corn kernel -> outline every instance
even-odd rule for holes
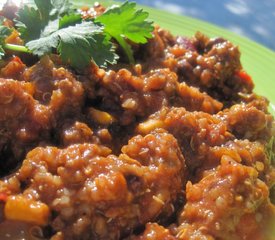
[[[92,119],[96,122],[103,125],[108,125],[112,124],[115,120],[115,118],[113,116],[106,112],[102,111],[96,109],[91,107],[90,109],[89,107],[89,113]]]
[[[15,220],[28,222],[33,223],[39,225],[45,225],[47,224],[50,212],[48,206],[45,204],[40,202],[25,198],[25,197],[21,195],[16,195],[18,196],[11,196],[8,198],[4,209],[5,217],[10,220]]]
[[[147,134],[154,130],[158,128],[164,128],[165,126],[164,122],[160,120],[150,119],[144,122],[139,124],[137,128],[137,132],[143,134]]]

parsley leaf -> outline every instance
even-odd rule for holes
[[[2,59],[2,58],[5,54],[4,46],[5,42],[5,38],[9,36],[11,34],[12,30],[9,28],[5,26],[0,26],[0,59]]]
[[[99,23],[104,25],[104,31],[113,37],[121,46],[124,50],[130,62],[133,63],[134,61],[133,57],[133,53],[130,46],[125,39],[126,38],[130,40],[135,43],[146,43],[148,38],[152,38],[152,32],[154,28],[151,21],[147,20],[149,14],[141,9],[136,11],[136,3],[127,1],[120,6],[117,6],[110,8],[104,13],[95,19],[95,22]]]

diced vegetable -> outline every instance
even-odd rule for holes
[[[238,72],[238,74],[237,75],[243,80],[248,83],[252,83],[252,79],[250,75],[246,72],[242,70],[243,71]]]
[[[28,222],[39,225],[45,225],[47,224],[50,213],[49,209],[47,205],[43,203],[29,199],[21,195],[16,195],[18,196],[9,196],[5,205],[4,211],[6,219],[11,220],[23,221]]]
[[[6,202],[8,197],[7,194],[3,193],[0,193],[0,202]]]
[[[100,124],[105,125],[109,125],[115,121],[115,118],[113,116],[106,112],[98,110],[94,108],[90,108],[89,111],[89,115],[91,116],[92,120]]]
[[[139,124],[137,128],[137,132],[143,134],[147,134],[154,130],[155,129],[159,128],[163,128],[164,126],[164,122],[160,120],[150,119],[144,122]]]

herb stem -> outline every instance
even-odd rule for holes
[[[27,47],[19,45],[11,44],[5,44],[4,47],[6,49],[14,51],[27,53],[31,53],[31,52]]]
[[[114,36],[114,37],[123,49],[127,56],[130,63],[132,64],[136,63],[135,62],[133,55],[133,52],[129,44],[120,36]]]

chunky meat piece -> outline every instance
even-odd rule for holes
[[[32,148],[42,143],[51,142],[51,134],[60,125],[59,120],[68,118],[72,116],[79,115],[82,109],[84,92],[82,84],[74,79],[72,75],[67,71],[63,69],[54,69],[51,61],[47,57],[34,66],[24,72],[24,77],[21,77],[26,81],[18,81],[10,79],[0,79],[0,150],[1,156],[0,165],[2,166],[0,172],[4,168],[6,172],[14,170],[24,157],[25,153]],[[51,82],[50,75],[55,82]],[[14,69],[17,66],[13,65]]]
[[[173,106],[182,107],[182,106],[186,108],[187,110],[192,111],[201,111],[213,114],[213,113],[217,113],[218,111],[222,109],[223,105],[222,103],[214,99],[205,93],[199,92],[201,91],[197,88],[188,86],[185,82],[183,82],[177,85],[177,93],[179,97],[173,99],[172,102]]]
[[[30,84],[25,82],[21,82],[9,79],[5,79],[1,78],[0,81],[0,87],[1,95],[0,102],[1,106],[0,111],[0,121],[3,122],[17,118],[21,118],[27,113],[31,112],[34,108],[35,102],[32,96],[33,90],[33,86]]]
[[[228,139],[232,138],[232,135],[228,131],[226,124],[219,119],[217,115],[212,115],[202,112],[190,112],[183,108],[175,108],[164,108],[149,117],[149,119],[142,123],[140,123],[136,130],[139,132],[145,133],[159,127],[165,128],[176,136],[181,136],[182,138],[186,137],[185,138],[193,136],[197,137],[198,141],[197,146],[202,145],[203,142],[211,146],[219,145],[223,143]],[[151,127],[150,123],[154,123]]]
[[[21,60],[19,57],[14,57],[1,69],[0,73],[0,77],[3,78],[11,79],[22,80],[23,76],[22,76],[26,68],[26,66]]]
[[[52,114],[51,118],[53,122],[60,120],[57,118],[62,118],[71,117],[76,115],[80,115],[82,108],[84,104],[84,88],[82,83],[76,80],[76,77],[72,73],[65,69],[61,67],[59,68],[55,68],[55,65],[49,57],[43,57],[38,63],[31,67],[25,70],[23,74],[25,81],[32,83],[34,90],[33,96],[40,104],[48,107]]]
[[[191,111],[199,110],[211,113],[215,113],[222,109],[222,104],[204,93],[200,92],[197,88],[188,86],[184,83],[179,84],[176,74],[168,69],[155,69],[142,76],[134,76],[130,71],[123,69],[117,72],[111,71],[107,72],[102,80],[101,85],[103,86],[98,93],[98,97],[102,98],[101,108],[111,111],[118,115],[122,124],[127,124],[137,117],[143,117],[159,110],[164,106],[176,105],[177,106],[182,106]]]
[[[47,130],[50,128],[49,114],[48,109],[40,105],[39,106],[32,96],[34,90],[32,84],[24,82],[21,82],[9,79],[0,79],[0,155],[1,175],[3,170],[8,172],[15,168],[22,158],[27,150],[40,141],[49,139]]]
[[[139,124],[137,128],[138,132],[145,134],[156,128],[163,128],[167,130],[171,133],[178,139],[190,173],[193,176],[197,168],[208,165],[207,160],[205,157],[211,146],[219,146],[232,139],[233,137],[228,130],[226,124],[217,117],[218,116],[208,114],[203,112],[190,112],[183,108],[165,108],[150,117],[149,119],[144,122]],[[212,162],[210,158],[210,162]]]
[[[272,186],[275,180],[274,176],[275,173],[273,168],[270,164],[270,160],[266,154],[266,150],[263,144],[259,142],[251,142],[248,140],[235,140],[233,141],[229,141],[224,144],[220,146],[209,147],[208,149],[202,157],[203,159],[203,166],[199,170],[197,174],[200,180],[201,177],[199,173],[204,174],[204,169],[206,171],[215,167],[220,163],[220,159],[223,158],[230,157],[235,161],[247,166],[253,167],[258,173],[260,179],[264,181],[268,186]]]
[[[137,160],[143,165],[144,173],[142,180],[145,182],[147,186],[152,186],[147,189],[140,189],[138,185],[136,189],[134,189],[137,193],[145,191],[146,193],[140,199],[140,204],[142,213],[141,218],[144,222],[148,222],[155,214],[163,212],[165,216],[170,216],[173,212],[175,208],[173,205],[176,199],[180,199],[183,195],[181,191],[186,178],[185,165],[184,160],[177,142],[173,136],[167,133],[156,132],[143,137],[139,135],[131,139],[128,144],[122,148],[123,154],[119,157],[126,160],[130,157]]]
[[[253,106],[251,106],[244,104],[235,104],[230,109],[223,111],[219,114],[223,121],[227,123],[229,130],[238,138],[248,139],[253,140],[259,139],[264,140],[268,140],[271,136],[271,131],[273,119],[273,116],[262,111]]]
[[[275,180],[275,170],[271,164],[270,162],[271,160],[267,154],[265,146],[261,143],[256,141],[257,142],[251,142],[247,140],[234,140],[236,141],[226,143],[223,148],[225,149],[229,149],[229,151],[235,151],[240,157],[242,164],[252,167],[258,172],[258,177],[263,181],[270,187],[274,184]]]
[[[53,72],[53,68],[54,66],[52,61],[50,61],[49,57],[43,57],[38,63],[31,67],[27,69],[24,73],[24,77],[26,81],[31,82],[33,83],[35,91],[34,92],[34,98],[43,104],[48,104],[51,98],[52,93],[54,89]]]
[[[178,200],[185,181],[185,171],[184,160],[180,152],[177,142],[173,136],[165,132],[157,132],[143,137],[137,136],[130,140],[128,145],[122,149],[123,154],[118,157],[110,154],[110,149],[99,145],[89,144],[76,144],[62,150],[54,147],[36,148],[28,154],[16,177],[20,184],[25,186],[22,193],[18,184],[17,189],[11,189],[9,195],[21,192],[22,199],[32,199],[24,201],[34,204],[29,214],[35,215],[35,204],[31,201],[35,201],[37,205],[45,204],[49,207],[50,215],[47,223],[57,235],[61,235],[65,239],[117,239],[121,236],[129,234],[135,228],[149,221],[156,220],[158,216],[167,217],[174,213],[175,209],[173,205]],[[15,219],[23,210],[18,209]],[[8,200],[5,206],[10,205]],[[5,188],[9,188],[8,184]]]
[[[162,65],[163,60],[165,57],[165,49],[169,46],[174,45],[176,41],[176,38],[169,32],[163,29],[158,26],[156,26],[153,33],[154,34],[154,38],[149,39],[147,44],[140,46],[136,49],[135,55],[138,60],[138,61],[142,63],[143,69],[146,73],[153,69],[156,69],[163,66]]]
[[[201,33],[197,33],[193,41],[178,39],[173,46],[168,49],[163,65],[169,68],[178,74],[180,81],[186,81],[187,83],[197,87],[203,91],[205,91],[211,96],[216,98],[225,103],[240,99],[239,93],[251,93],[254,86],[252,81],[246,81],[238,74],[241,70],[240,57],[240,53],[237,47],[230,42],[220,38],[214,39],[210,39]]]
[[[190,112],[183,108],[164,108],[158,112],[152,115],[145,121],[141,123],[137,126],[137,132],[145,134],[157,128],[164,128],[174,135],[178,139],[189,170],[194,174],[198,170],[209,169],[218,165],[222,155],[226,153],[237,161],[241,162],[246,165],[255,167],[260,173],[261,177],[269,179],[273,174],[273,170],[265,155],[265,150],[262,144],[256,142],[232,140],[236,137],[239,138],[247,138],[251,140],[260,139],[269,139],[273,120],[272,116],[252,106],[248,108],[243,104],[237,104],[228,110],[222,111],[216,115],[212,115],[202,112]],[[245,149],[249,147],[250,153]]]
[[[59,140],[61,145],[64,146],[69,146],[73,144],[82,143],[100,143],[99,139],[97,139],[92,130],[87,124],[76,121],[72,121],[68,120],[66,123],[65,121],[59,133]]]
[[[251,239],[264,239],[265,231],[261,228],[269,220],[262,217],[267,208],[274,214],[274,209],[269,201],[268,194],[268,188],[265,183],[257,178],[257,172],[251,167],[247,167],[228,159],[222,159],[220,166],[211,173],[203,178],[199,183],[193,185],[188,181],[186,191],[187,202],[180,216],[179,221],[181,225],[178,230],[180,234],[179,239],[198,239],[199,232],[203,233],[200,238],[204,240],[203,235],[209,235],[214,237],[209,237],[204,239]],[[249,227],[251,231],[247,231],[241,227],[245,222],[254,225]],[[190,228],[194,230],[192,232]],[[251,236],[257,236],[256,238]]]

